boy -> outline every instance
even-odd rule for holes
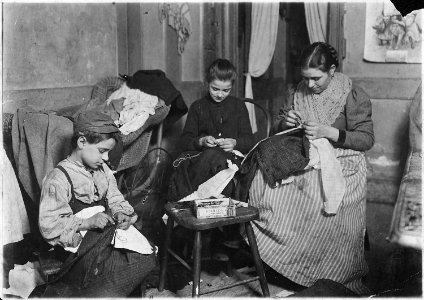
[[[41,233],[46,241],[57,248],[66,250],[73,247],[78,247],[77,253],[68,254],[57,280],[46,289],[45,296],[76,297],[124,297],[130,294],[155,266],[155,254],[145,255],[123,249],[117,249],[111,244],[116,228],[126,230],[138,220],[133,208],[118,190],[116,180],[106,163],[109,152],[116,144],[119,131],[109,116],[99,112],[87,111],[77,115],[74,122],[74,135],[72,139],[72,153],[45,177],[43,181],[40,205],[39,225]],[[93,209],[98,212],[88,218],[82,218],[76,213],[83,213]],[[86,231],[85,237],[80,233]]]

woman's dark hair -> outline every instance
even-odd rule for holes
[[[89,144],[96,144],[98,143],[112,138],[117,142],[119,141],[119,137],[118,133],[98,133],[87,131],[83,132],[75,132],[71,140],[71,145],[72,149],[76,149],[77,147],[77,142],[79,138],[79,137],[84,136]]]
[[[315,42],[304,49],[301,54],[300,59],[300,65],[301,69],[305,69],[312,68],[318,69],[324,72],[328,72],[333,64],[337,68],[339,64],[337,51],[330,45],[326,43],[322,42]]]
[[[237,74],[236,70],[232,63],[229,60],[225,59],[216,59],[209,67],[206,73],[206,83],[210,83],[214,80],[228,81],[229,80],[233,82],[236,78]]]

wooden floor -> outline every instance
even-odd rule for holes
[[[200,291],[201,293],[236,282],[237,281],[247,279],[252,276],[245,273],[247,268],[242,268],[238,270],[233,270],[234,273],[232,277],[228,277],[225,272],[221,272],[217,275],[212,275],[206,271],[202,271],[201,276],[201,280]],[[254,281],[249,283],[216,292],[203,295],[201,297],[261,297],[262,295],[259,281]],[[191,292],[192,288],[191,282],[175,292],[170,291],[165,289],[163,292],[159,292],[156,288],[148,289],[146,292],[146,298],[181,297],[191,297]],[[272,284],[269,284],[269,288],[271,297],[276,298],[285,297],[294,293]]]

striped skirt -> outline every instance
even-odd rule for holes
[[[259,220],[253,222],[253,226],[257,240],[261,257],[265,263],[284,276],[297,283],[304,286],[311,286],[319,279],[329,279],[343,284],[348,288],[359,294],[366,294],[369,290],[362,285],[361,278],[369,272],[364,256],[365,215],[366,203],[366,165],[364,153],[346,149],[336,149],[338,159],[342,167],[343,174],[346,180],[346,192],[335,216],[327,217],[322,214],[324,197],[321,179],[321,171],[317,169],[310,169],[295,175],[293,182],[272,188],[266,184],[260,169],[256,174],[249,191],[249,204],[258,208],[260,212]]]

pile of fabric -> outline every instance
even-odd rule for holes
[[[39,111],[29,108],[19,109],[14,115],[12,122],[12,139],[14,159],[17,167],[17,175],[22,183],[25,190],[33,201],[37,202],[39,198],[42,179],[57,163],[65,158],[70,152],[70,141],[73,135],[73,127],[72,116],[82,111],[92,110],[108,113],[118,122],[127,121],[124,130],[126,134],[121,134],[121,142],[111,152],[109,156],[111,168],[120,171],[137,165],[148,151],[153,126],[157,125],[166,120],[166,124],[171,124],[186,113],[188,109],[180,93],[161,70],[139,70],[132,76],[125,76],[125,80],[118,77],[108,77],[100,81],[93,89],[91,99],[79,107],[77,111],[70,114],[64,111],[53,112],[49,111]],[[108,97],[116,91],[120,99]],[[131,90],[131,95],[127,94]],[[136,94],[136,98],[131,97]]]

